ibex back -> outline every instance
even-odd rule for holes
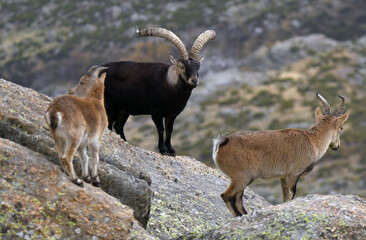
[[[247,213],[243,205],[242,200],[244,189],[255,179],[261,179],[280,178],[283,198],[286,201],[293,199],[296,192],[296,184],[301,176],[311,171],[316,163],[325,153],[328,147],[337,150],[340,145],[340,134],[343,128],[343,124],[348,118],[348,112],[343,114],[345,107],[345,99],[340,96],[342,100],[334,115],[332,115],[328,102],[321,95],[317,94],[327,113],[323,115],[319,106],[315,112],[316,124],[308,130],[298,129],[290,129],[263,131],[245,131],[219,137],[213,140],[213,158],[218,168],[222,170],[231,179],[231,183],[228,188],[221,196],[233,216],[240,216]]]
[[[106,67],[92,66],[85,75],[81,77],[80,82],[74,88],[70,89],[70,94],[55,98],[46,111],[45,118],[55,143],[57,151],[63,167],[65,171],[73,182],[82,187],[83,183],[76,175],[72,163],[75,152],[78,151],[82,162],[82,176],[85,182],[91,182],[95,186],[99,186],[100,182],[97,172],[97,167],[99,159],[98,153],[99,153],[101,137],[108,124],[104,106],[104,82],[106,74],[98,77],[99,72],[105,69]],[[92,168],[91,177],[89,177],[87,147],[90,146]]]

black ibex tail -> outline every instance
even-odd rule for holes
[[[61,124],[62,120],[62,116],[60,112],[51,112],[51,114],[47,113],[46,116],[46,120],[48,124],[53,131]]]

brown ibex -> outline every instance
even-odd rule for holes
[[[344,122],[348,119],[349,113],[343,114],[345,107],[345,98],[341,96],[341,104],[336,110],[334,115],[331,114],[330,106],[320,94],[316,94],[325,108],[326,114],[322,114],[320,107],[316,108],[315,112],[316,124],[308,130],[300,129],[290,129],[259,131],[245,131],[219,137],[213,140],[213,159],[218,168],[230,178],[231,182],[228,188],[221,196],[233,216],[240,216],[247,213],[243,205],[242,200],[244,189],[255,179],[261,179],[280,178],[282,190],[283,200],[286,201],[293,199],[295,195],[297,182],[301,176],[311,171],[316,163],[325,153],[328,147],[337,150],[340,145],[340,134],[343,128]]]
[[[48,108],[45,114],[45,118],[56,146],[57,151],[63,167],[66,173],[69,177],[71,181],[82,187],[84,183],[76,176],[73,166],[73,157],[76,151],[79,153],[82,165],[82,176],[85,182],[91,183],[95,186],[100,186],[100,181],[97,172],[97,168],[99,160],[99,153],[101,137],[108,125],[108,122],[104,106],[104,82],[106,75],[105,73],[98,77],[99,72],[107,68],[93,65],[84,76],[82,76],[78,84],[69,91],[69,95],[66,95],[55,98]],[[90,147],[92,169],[90,178],[88,167],[88,162],[87,147]]]

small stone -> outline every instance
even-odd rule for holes
[[[23,232],[19,232],[15,235],[21,238],[23,238],[24,234]]]

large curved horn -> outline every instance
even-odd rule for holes
[[[337,116],[339,116],[343,114],[345,110],[345,98],[343,96],[339,95],[340,99],[341,97],[341,102],[339,106],[335,111],[334,115]]]
[[[331,111],[330,107],[328,103],[325,99],[326,98],[324,98],[318,93],[316,94],[318,98],[319,98],[323,105],[325,110],[326,115],[331,115]]]
[[[211,30],[206,30],[206,31],[200,34],[194,42],[191,48],[189,55],[192,59],[197,60],[199,59],[199,55],[201,50],[206,43],[210,40],[214,40],[216,38],[216,34],[215,31]]]
[[[150,28],[141,30],[140,32],[136,26],[136,33],[141,37],[154,36],[163,38],[173,43],[178,50],[182,60],[187,60],[188,58],[188,53],[184,45],[180,39],[172,32],[169,30],[162,28]]]

